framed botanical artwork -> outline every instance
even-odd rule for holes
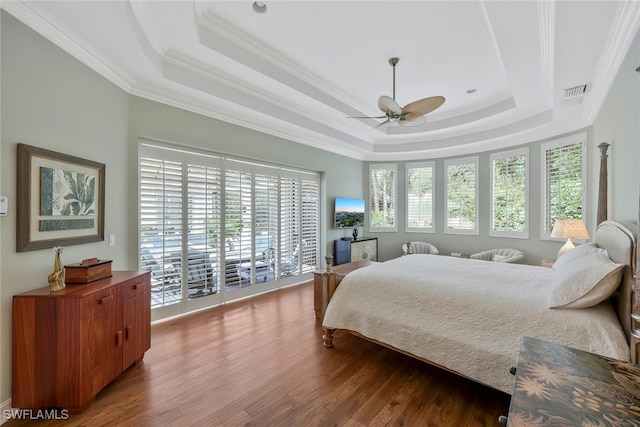
[[[105,172],[104,164],[23,144],[17,144],[17,231],[16,250],[20,252],[100,241],[104,240]]]

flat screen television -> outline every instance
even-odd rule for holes
[[[364,226],[365,204],[365,200],[361,199],[357,199],[340,197],[335,197],[335,203],[334,228],[351,228],[362,227]]]

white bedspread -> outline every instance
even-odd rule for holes
[[[327,308],[323,324],[327,328],[350,330],[432,362],[479,382],[508,393],[512,393],[514,378],[507,369],[516,365],[521,336],[528,336],[561,344],[621,360],[630,360],[629,348],[614,311],[608,301],[588,309],[548,309],[547,298],[554,272],[551,268],[465,259],[443,256],[413,254],[356,270],[343,279]]]

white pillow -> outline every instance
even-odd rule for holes
[[[500,262],[502,262],[508,259],[509,257],[510,256],[499,255],[495,255],[493,259],[493,261]]]
[[[616,289],[620,282],[624,265],[612,262],[609,258],[607,252],[603,250],[576,259],[563,266],[561,270],[555,272],[552,288],[548,297],[548,307],[553,308],[584,308],[594,306],[608,298]]]
[[[565,265],[572,261],[587,255],[599,252],[603,252],[604,250],[597,247],[595,243],[586,243],[578,246],[573,249],[566,252],[557,259],[554,263],[552,267],[555,270],[559,270]]]

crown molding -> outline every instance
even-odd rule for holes
[[[584,116],[587,123],[593,124],[623,62],[630,47],[640,28],[640,1],[620,1],[618,5],[612,26],[603,49],[604,54],[600,59],[595,73],[591,91],[585,99]]]
[[[357,149],[352,145],[337,139],[332,139],[322,134],[318,134],[305,129],[286,123],[281,126],[274,126],[274,118],[265,115],[262,122],[247,115],[241,120],[238,115],[229,114],[222,108],[215,108],[211,103],[197,102],[191,97],[184,96],[177,92],[172,92],[159,87],[137,85],[129,94],[148,100],[225,122],[229,124],[249,129],[333,153],[358,160],[364,160],[367,150]]]

